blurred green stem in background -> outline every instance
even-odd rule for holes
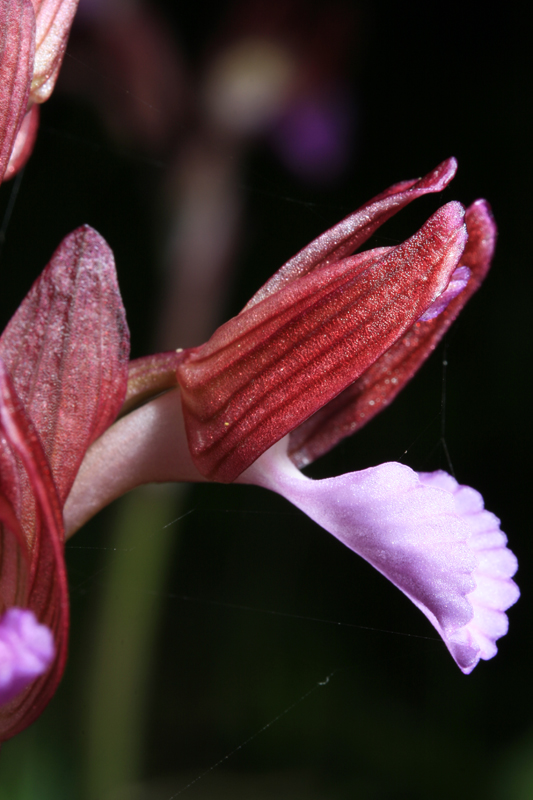
[[[146,711],[154,675],[152,671],[167,575],[175,559],[180,511],[187,486],[166,484],[142,487],[122,498],[117,505],[117,516],[109,548],[113,552],[104,581],[89,662],[87,666],[89,676],[82,725],[86,728],[85,781],[87,800],[106,800],[134,797],[135,786],[142,777]]]

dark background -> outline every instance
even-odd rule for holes
[[[443,201],[489,199],[500,231],[493,271],[446,338],[446,419],[442,421],[443,345],[389,409],[309,470],[317,478],[397,459],[418,470],[448,469],[442,433],[458,480],[481,491],[489,509],[498,515],[520,562],[521,601],[510,612],[510,629],[496,658],[463,677],[421,614],[375,571],[278,497],[248,487],[204,485],[166,501],[164,524],[191,511],[175,528],[157,589],[146,589],[146,602],[157,599],[146,681],[126,705],[142,705],[133,767],[119,778],[91,777],[95,761],[89,710],[108,690],[91,677],[99,625],[110,613],[102,597],[118,605],[120,588],[105,588],[107,576],[133,556],[113,550],[120,511],[113,508],[93,521],[67,545],[73,609],[71,659],[63,685],[39,723],[1,751],[0,797],[18,798],[171,798],[222,759],[221,763],[182,794],[188,798],[414,798],[480,797],[509,800],[533,797],[533,700],[530,688],[532,547],[530,534],[531,258],[531,74],[529,28],[509,3],[488,12],[486,3],[348,3],[353,26],[344,50],[342,81],[350,88],[355,117],[352,152],[340,176],[329,182],[302,181],[283,165],[264,137],[247,144],[240,180],[245,205],[231,293],[220,319],[236,312],[267,277],[306,243],[387,185],[425,173],[450,154],[459,158],[459,175],[441,197],[431,196],[408,208],[376,235],[370,245],[392,245],[408,237]],[[153,351],[160,286],[161,187],[169,164],[169,145],[155,151],[111,133],[96,103],[71,88],[96,82],[128,106],[128,87],[112,82],[99,63],[66,57],[57,91],[43,109],[36,149],[20,180],[2,248],[2,323],[7,321],[63,236],[86,221],[104,235],[114,252],[136,356]],[[153,3],[166,20],[191,76],[198,77],[231,8],[222,2],[214,14],[204,3]],[[162,526],[142,516],[141,553],[148,552]],[[15,190],[13,181],[0,188],[0,215],[5,213]],[[74,32],[69,52],[88,40],[81,26]],[[101,721],[101,746],[106,749],[106,723]],[[180,119],[180,136],[190,123]]]

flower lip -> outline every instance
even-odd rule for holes
[[[507,632],[508,621],[505,612],[519,598],[519,591],[512,578],[517,568],[516,558],[506,546],[507,540],[499,527],[499,519],[484,509],[482,496],[470,487],[461,486],[448,474],[441,472],[418,474],[402,464],[390,463],[329,479],[312,480],[303,475],[287,457],[287,438],[277,443],[238,478],[238,482],[260,485],[282,495],[344,544],[371,564],[403,592],[425,615],[435,627],[463,673],[469,674],[481,659],[491,659],[497,652],[496,641]]]
[[[472,614],[467,624],[461,628],[444,631],[442,635],[451,653],[464,673],[469,675],[480,659],[488,660],[497,654],[496,640],[508,632],[508,620],[505,611],[519,599],[520,591],[512,579],[518,568],[517,559],[507,547],[507,538],[500,529],[500,520],[493,514],[485,510],[482,496],[471,487],[459,485],[453,477],[442,471],[431,473],[420,473],[418,477],[424,486],[439,488],[453,495],[454,511],[468,526],[468,546],[477,559],[472,575],[475,585],[472,591],[465,596],[472,609]]]

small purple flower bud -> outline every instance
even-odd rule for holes
[[[8,609],[0,619],[0,705],[4,705],[23,690],[28,684],[47,671],[55,656],[55,648],[53,636],[48,627],[38,622],[34,613],[30,610],[13,607]]]

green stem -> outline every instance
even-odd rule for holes
[[[153,655],[158,631],[162,597],[170,564],[174,562],[178,534],[177,523],[168,525],[178,515],[185,487],[181,485],[153,485],[140,488],[121,499],[113,537],[110,547],[113,552],[102,593],[96,638],[89,665],[88,691],[85,719],[87,735],[86,756],[87,800],[106,800],[136,783],[142,775],[146,710],[153,665]]]

